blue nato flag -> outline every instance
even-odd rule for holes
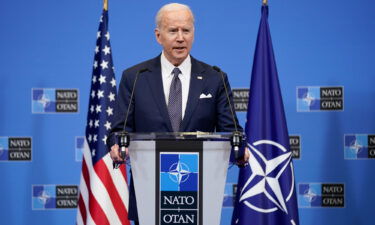
[[[259,28],[253,65],[248,106],[247,119],[245,130],[247,138],[247,145],[250,151],[249,165],[240,169],[235,206],[232,219],[232,225],[299,225],[298,208],[296,198],[292,157],[289,145],[289,139],[280,88],[268,22],[268,5],[262,5],[262,15]]]

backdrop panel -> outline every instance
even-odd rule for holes
[[[371,172],[375,170],[375,111],[374,99],[375,69],[374,65],[375,51],[375,3],[369,0],[347,1],[332,0],[300,1],[270,1],[270,13],[269,20],[284,102],[291,142],[296,156],[294,161],[301,225],[325,224],[368,225],[373,224],[372,220],[375,182]],[[76,216],[75,202],[80,176],[83,142],[97,29],[102,6],[102,1],[54,1],[38,0],[34,1],[15,0],[2,2],[1,26],[0,77],[0,167],[2,179],[0,187],[1,224],[15,225],[22,224],[74,224]],[[204,1],[192,0],[182,2],[190,5],[196,16],[196,34],[192,55],[227,72],[232,86],[236,91],[238,103],[244,100],[249,86],[256,36],[260,18],[261,1]],[[156,42],[153,34],[155,13],[166,1],[129,1],[109,0],[109,27],[116,78],[118,83],[123,69],[159,54],[161,48]],[[229,167],[221,225],[228,225],[231,218],[234,185],[237,181],[238,168]],[[237,114],[244,127],[246,112],[238,110]]]

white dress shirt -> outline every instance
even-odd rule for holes
[[[191,71],[191,59],[189,54],[188,57],[178,66],[179,70],[180,68],[181,74],[179,74],[179,78],[181,82],[182,94],[182,120],[184,117],[185,112],[188,96],[190,83]],[[173,75],[172,72],[175,67],[175,66],[168,61],[164,54],[164,52],[162,52],[161,57],[161,69],[163,86],[166,103],[168,105],[170,86],[173,79]]]

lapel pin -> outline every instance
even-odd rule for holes
[[[197,76],[197,80],[198,79],[202,80],[204,78],[201,76]]]

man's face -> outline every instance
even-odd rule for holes
[[[185,10],[177,10],[175,11],[168,11],[164,12],[161,19],[161,23],[159,27],[155,29],[155,33],[158,43],[163,46],[165,56],[173,65],[177,66],[181,64],[185,59],[188,55],[191,49],[194,38],[194,27],[193,20],[192,16],[189,11]]]

